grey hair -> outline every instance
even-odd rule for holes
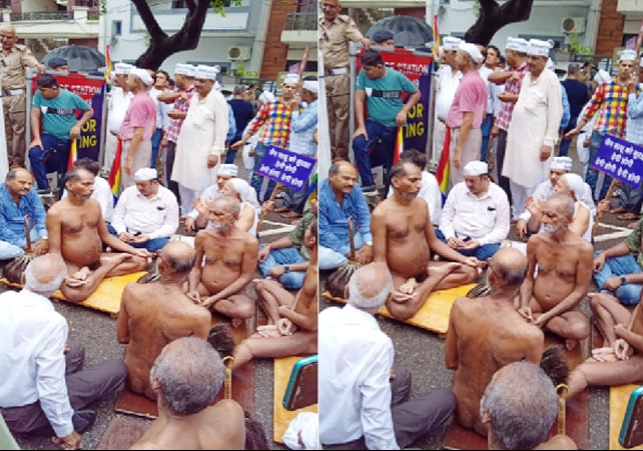
[[[568,195],[560,193],[557,193],[548,199],[551,201],[554,201],[558,203],[567,217],[571,219],[574,215],[575,211],[575,204],[573,199]]]
[[[37,294],[47,297],[49,297],[55,293],[61,286],[67,275],[67,269],[62,258],[59,261],[59,267],[53,278],[46,282],[41,282],[38,277],[42,278],[41,270],[44,268],[40,267],[43,263],[37,258],[28,264],[24,272],[25,280],[24,289]]]
[[[221,200],[227,207],[231,213],[237,217],[239,217],[241,210],[241,202],[237,198],[232,196],[227,195],[221,197],[216,200]],[[236,190],[236,184],[235,187]]]
[[[191,415],[201,411],[212,404],[224,381],[225,375],[225,369],[220,356],[208,342],[198,337],[191,336],[177,339],[166,346],[157,359],[150,373],[150,381],[152,385],[155,379],[159,381],[161,395],[172,412],[181,415]],[[171,349],[166,348],[171,345]]]
[[[363,310],[372,311],[376,311],[383,306],[392,290],[393,290],[393,280],[391,275],[387,270],[382,272],[381,277],[378,277],[376,287],[369,285],[374,278],[372,273],[377,270],[373,263],[358,269],[351,277],[348,283],[349,295],[348,303],[354,307]],[[373,290],[374,287],[378,290],[373,294],[364,294],[368,289]],[[365,282],[361,279],[367,279]]]
[[[552,425],[556,419],[558,410],[558,400],[555,388],[551,380],[539,366],[527,361],[518,361],[510,364],[502,368],[496,373],[487,387],[480,403],[480,413],[482,417],[486,412],[491,416],[490,431],[493,435],[502,449],[513,450],[531,450],[544,441]]]

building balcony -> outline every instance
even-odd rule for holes
[[[341,3],[342,8],[367,8],[378,9],[383,8],[387,9],[400,8],[426,8],[426,0],[397,0],[393,1],[389,0],[342,0]]]
[[[17,33],[21,38],[30,39],[55,38],[86,39],[93,39],[98,37],[99,29],[99,20],[89,16],[88,15],[89,8],[74,6],[72,11],[35,12],[17,13],[13,13],[9,10],[2,10],[1,22],[11,22]]]
[[[635,18],[639,18],[643,17],[643,0],[618,0],[617,7],[617,12],[622,14],[628,16],[628,19]]]
[[[281,35],[281,41],[286,44],[292,47],[304,47],[308,45],[316,45],[317,41],[317,28],[318,14],[315,12],[309,13],[288,13],[287,18],[286,26]]]

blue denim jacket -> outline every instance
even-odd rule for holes
[[[26,246],[26,240],[24,222],[24,216],[28,214],[31,219],[31,229],[35,228],[38,232],[40,238],[48,236],[45,222],[46,216],[43,204],[38,195],[35,188],[31,188],[27,195],[21,197],[18,205],[13,201],[5,183],[0,184],[0,240],[8,242],[19,247]]]
[[[372,235],[370,229],[371,214],[364,196],[357,183],[350,194],[344,196],[341,206],[336,200],[335,196],[330,187],[329,181],[326,179],[320,183],[319,194],[319,244],[344,255],[350,251],[348,224],[348,218],[352,216],[355,221],[355,232],[360,231],[364,242],[372,241]]]

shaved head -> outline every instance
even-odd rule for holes
[[[493,257],[490,263],[491,269],[506,286],[520,286],[523,282],[526,276],[528,267],[528,259],[524,254],[516,249],[510,248],[501,248]]]
[[[49,297],[59,289],[64,279],[67,275],[67,268],[60,254],[55,253],[53,254],[48,254],[39,257],[30,262],[22,275],[24,288],[29,291]]]
[[[175,272],[180,273],[188,273],[193,268],[196,258],[196,251],[193,247],[186,243],[181,241],[171,241],[160,250],[161,261]]]
[[[358,269],[352,276],[346,288],[348,292],[347,295],[349,304],[356,308],[369,311],[377,311],[385,302],[393,288],[393,281],[387,266],[383,263],[377,263],[373,262]]]
[[[545,202],[552,207],[557,209],[563,213],[571,220],[574,215],[575,207],[573,199],[569,196],[564,194],[560,194],[556,193]]]

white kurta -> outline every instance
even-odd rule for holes
[[[551,160],[554,153],[554,147],[558,139],[558,132],[562,116],[561,85],[556,75],[553,71],[545,69],[537,79],[533,80],[530,72],[525,73],[518,100],[515,106],[507,134],[506,152],[502,174],[515,183],[529,189],[534,189],[537,183],[548,178]],[[552,155],[544,162],[540,162],[540,152],[543,145],[552,146]]]
[[[197,93],[192,96],[185,120],[182,125],[177,141],[175,159],[171,179],[186,188],[195,191],[200,191],[216,181],[216,172],[220,163],[221,155],[225,148],[225,141],[228,128],[228,109],[225,99],[222,94],[212,89],[205,99],[200,99]],[[208,155],[219,155],[219,163],[212,169],[207,169]]]

